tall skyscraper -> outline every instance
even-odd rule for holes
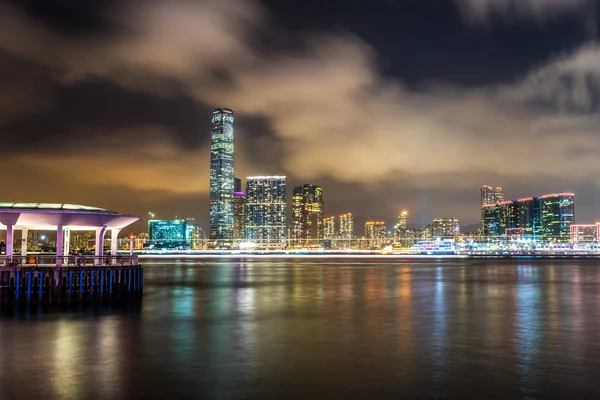
[[[347,248],[351,247],[351,240],[353,239],[354,233],[353,215],[350,213],[346,213],[339,216],[340,221],[339,237],[342,241],[341,243],[342,247]]]
[[[246,238],[255,247],[261,249],[271,249],[284,248],[286,244],[286,176],[260,176],[246,178],[246,211],[247,215]]]
[[[246,200],[245,193],[237,190],[234,194],[234,238],[238,244],[244,240],[246,236],[246,224],[247,220],[246,207]]]
[[[324,235],[325,239],[332,240],[337,238],[337,235],[335,223],[335,217],[330,217],[326,218],[323,220],[324,228]]]
[[[234,177],[234,192],[243,192],[242,186],[242,182],[241,178]]]
[[[323,195],[321,186],[311,185],[304,185],[293,188],[292,215],[291,234],[292,246],[313,247],[322,247],[324,237],[323,214]]]
[[[234,117],[232,109],[222,108],[213,109],[212,123],[211,157],[210,176],[210,218],[209,247],[231,247],[233,243],[234,213],[233,209],[234,197]]]
[[[402,230],[406,230],[407,228],[407,217],[408,213],[405,211],[404,211],[400,213],[398,217],[398,222],[396,226],[398,229]]]

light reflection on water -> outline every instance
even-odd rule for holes
[[[600,374],[600,267],[589,261],[566,262],[468,261],[437,263],[383,263],[377,260],[251,260],[148,262],[145,268],[146,288],[141,308],[80,308],[69,312],[49,313],[31,309],[5,315],[0,321],[0,398],[28,399],[37,396],[53,398],[276,398],[578,398],[600,396],[600,389],[595,381]]]

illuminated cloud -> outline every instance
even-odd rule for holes
[[[98,76],[124,87],[167,97],[183,91],[201,104],[232,107],[240,119],[252,117],[264,119],[274,134],[273,141],[265,140],[251,152],[246,142],[238,143],[237,175],[269,173],[254,161],[262,155],[278,155],[283,162],[275,172],[311,182],[330,180],[367,187],[383,183],[397,185],[398,190],[422,189],[475,190],[488,175],[516,182],[525,178],[545,181],[574,179],[596,182],[598,173],[596,155],[600,150],[600,144],[591,139],[600,127],[589,97],[589,85],[566,87],[559,84],[564,74],[577,77],[586,72],[597,73],[598,48],[589,46],[551,61],[513,85],[475,89],[434,85],[423,91],[408,90],[401,81],[385,77],[378,71],[375,51],[354,35],[325,35],[307,40],[301,52],[280,52],[276,55],[257,52],[250,44],[267,16],[257,3],[247,0],[209,0],[136,3],[112,16],[121,28],[119,35],[85,41],[62,37],[6,7],[0,14],[1,29],[12,34],[0,35],[0,52],[46,67],[61,84],[74,85]],[[79,153],[48,158],[43,163],[67,180],[101,185],[107,181],[145,191],[186,194],[207,192],[208,148],[186,152],[175,144],[170,133],[155,127],[141,126],[109,135],[123,139]],[[512,9],[533,15],[577,9],[582,1],[497,1],[465,1],[460,2],[474,17],[482,18],[493,12],[505,13]],[[575,103],[583,111],[579,116],[563,115],[544,108],[544,101]],[[35,156],[14,154],[23,165],[42,166]],[[148,133],[144,142],[131,140],[142,132]],[[216,71],[226,79],[215,79]]]

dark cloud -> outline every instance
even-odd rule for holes
[[[0,94],[0,109],[5,169],[25,172],[7,175],[5,185],[18,187],[5,201],[79,202],[141,214],[154,211],[166,217],[191,215],[206,223],[209,161],[210,109],[215,106],[232,107],[236,113],[236,175],[281,174],[289,176],[289,186],[311,182],[325,187],[326,215],[351,211],[362,218],[385,218],[391,225],[401,210],[408,209],[413,223],[425,223],[436,217],[456,217],[467,223],[478,221],[478,187],[484,183],[504,186],[508,197],[536,195],[549,191],[578,190],[578,214],[585,220],[595,220],[598,176],[596,135],[600,126],[592,97],[599,72],[598,48],[588,44],[575,47],[573,38],[538,53],[538,57],[512,64],[493,57],[486,66],[464,59],[450,44],[458,40],[463,51],[511,54],[492,36],[480,38],[482,30],[462,23],[454,3],[447,0],[434,2],[449,14],[427,18],[435,10],[409,2],[389,8],[422,21],[383,40],[375,34],[355,33],[353,26],[300,28],[287,31],[285,24],[260,3],[248,0],[162,1],[154,0],[146,2],[90,3],[56,17],[40,8],[0,6],[0,70],[7,71],[7,90]],[[393,44],[413,55],[402,60],[407,69],[381,67],[387,62],[398,64]],[[269,32],[294,39],[289,47],[280,39],[256,45]],[[510,82],[500,72],[492,78],[483,76],[492,68],[512,70]],[[418,86],[397,71],[411,72],[422,70]],[[546,101],[561,105],[566,100],[579,107],[544,107]],[[466,75],[482,75],[466,84],[457,72]],[[584,75],[583,85],[561,85],[565,79],[578,83]],[[451,82],[440,83],[440,77],[455,74]],[[443,59],[456,59],[458,64],[444,65]],[[501,36],[516,42],[517,37],[504,32]],[[372,6],[383,19],[391,17]],[[445,53],[444,58],[434,58],[434,52]]]

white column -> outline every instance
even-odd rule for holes
[[[95,254],[97,258],[96,257],[95,264],[98,265],[102,265],[101,258],[100,258],[103,254],[103,247],[104,237],[106,229],[106,227],[98,227],[97,229],[96,227],[95,248]]]
[[[70,229],[66,228],[64,228],[64,239],[63,244],[64,242],[62,255],[66,257],[69,256],[70,250]]]
[[[64,230],[63,225],[59,225],[57,226],[56,247],[56,256],[57,254],[56,263],[57,267],[62,265],[63,243]]]
[[[120,229],[113,229],[115,228],[111,229],[111,255],[115,256],[117,253],[118,235],[120,231]]]
[[[22,232],[21,245],[21,254],[22,256],[26,256],[27,254],[27,245],[28,233],[28,229],[24,228],[20,231]]]
[[[13,232],[14,228],[13,225],[7,224],[6,251],[6,256],[8,257],[13,255]]]

